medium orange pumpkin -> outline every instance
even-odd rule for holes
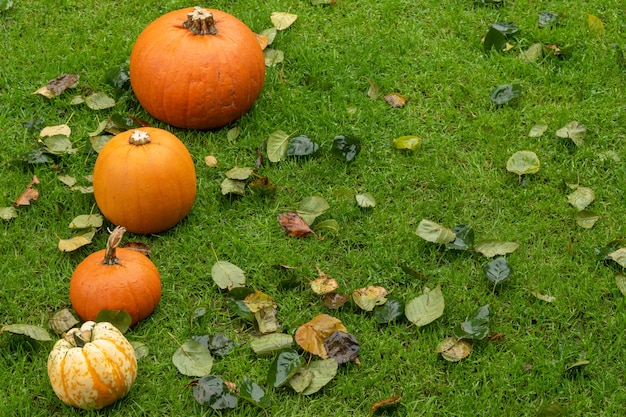
[[[123,132],[115,136],[102,148],[95,163],[93,175],[93,187],[95,200],[103,215],[113,224],[123,226],[132,233],[141,234],[159,233],[174,226],[186,216],[192,207],[196,194],[196,175],[193,161],[186,147],[175,135],[161,129],[147,127]]]
[[[107,242],[106,249],[91,254],[78,265],[71,276],[69,294],[72,305],[77,314],[84,320],[94,320],[101,310],[125,310],[131,317],[131,326],[144,319],[152,313],[159,302],[161,295],[161,283],[159,271],[149,258],[136,250],[118,247],[125,230],[118,226],[110,235]]]
[[[200,8],[196,7],[173,11],[158,18],[144,29],[134,44],[130,58],[130,79],[132,88],[141,105],[155,118],[177,127],[196,129],[214,129],[224,126],[237,119],[250,109],[260,94],[265,80],[265,62],[263,52],[255,34],[242,22],[230,14],[217,10]]]
[[[137,363],[134,348],[121,332],[110,323],[104,322],[96,323],[89,321],[82,325],[80,329],[75,328],[70,330],[63,339],[56,342],[48,357],[47,368],[49,379],[55,394],[66,404],[86,410],[97,410],[111,404],[128,393],[134,383],[137,373]]]

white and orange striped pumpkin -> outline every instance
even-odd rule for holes
[[[64,403],[81,409],[92,410],[99,409],[109,405],[126,395],[134,382],[137,372],[137,363],[134,348],[119,330],[109,323],[105,322],[95,323],[89,320],[79,328],[70,329],[64,338],[56,342],[48,358],[48,375],[53,389],[56,394]]]

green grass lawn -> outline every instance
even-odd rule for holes
[[[179,0],[110,2],[14,0],[12,7],[0,14],[0,207],[10,207],[36,174],[41,197],[29,206],[17,208],[17,217],[0,222],[0,324],[29,324],[48,327],[50,316],[71,306],[67,289],[73,269],[89,254],[105,246],[107,222],[91,244],[72,252],[60,252],[56,244],[76,233],[67,226],[75,216],[98,212],[93,195],[72,191],[57,178],[69,174],[86,186],[97,156],[87,136],[112,114],[129,114],[174,133],[187,145],[196,165],[199,192],[190,215],[174,229],[152,236],[127,235],[126,239],[147,243],[162,276],[163,296],[155,313],[125,334],[130,341],[146,343],[150,353],[139,361],[139,375],[129,395],[100,414],[120,416],[214,415],[194,401],[191,384],[196,378],[181,375],[171,361],[179,340],[219,332],[240,343],[230,354],[215,361],[212,373],[239,384],[247,376],[266,390],[273,404],[264,412],[242,401],[231,415],[366,416],[374,403],[398,395],[397,416],[534,416],[553,404],[552,415],[622,416],[626,397],[625,333],[626,305],[615,279],[622,267],[597,259],[593,250],[626,235],[626,7],[621,0],[553,1],[391,0],[369,1],[338,0],[333,6],[312,5],[310,1],[273,0],[265,2],[214,1],[208,6],[234,14],[257,33],[272,26],[270,14],[276,11],[298,14],[298,19],[289,29],[279,32],[271,48],[284,51],[285,62],[267,69],[264,90],[253,108],[232,126],[210,132],[177,130],[151,118],[130,93],[109,109],[97,111],[70,103],[73,96],[98,91],[115,94],[103,78],[107,70],[126,64],[136,37],[147,24],[166,12],[190,5]],[[341,365],[335,378],[318,393],[304,397],[287,388],[272,388],[265,380],[273,358],[257,357],[248,344],[255,328],[228,310],[225,293],[214,284],[210,270],[218,257],[244,269],[248,286],[274,297],[278,306],[278,318],[287,333],[323,312],[339,318],[360,343],[359,364]],[[61,416],[90,414],[62,405],[50,387],[45,364],[53,342],[39,342],[6,332],[0,335],[0,415]],[[326,308],[306,283],[318,275],[317,267],[338,281],[342,292],[379,284],[405,302],[440,284],[447,304],[443,316],[420,329],[405,320],[385,326],[350,302],[337,311]],[[277,186],[275,195],[222,196],[220,186],[229,168],[254,165],[263,142],[276,130],[307,135],[321,145],[318,156],[272,163],[266,159],[256,171]],[[469,224],[479,238],[518,242],[519,249],[505,256],[513,271],[508,281],[495,289],[482,270],[492,260],[474,251],[456,251],[425,241],[414,233],[423,218],[448,227]],[[277,214],[296,209],[303,198],[314,195],[326,198],[331,208],[316,221],[336,219],[339,233],[300,239],[287,236],[278,224]],[[490,304],[490,334],[499,336],[474,341],[471,355],[457,363],[446,362],[436,351],[438,343],[452,334],[452,329],[485,304]],[[19,156],[36,148],[40,128],[68,123],[76,153],[59,157],[55,164],[28,164]],[[594,190],[596,199],[588,208],[601,217],[590,230],[577,226],[567,184],[577,184]],[[509,51],[485,53],[481,40],[491,23],[512,21],[520,28]],[[519,150],[535,151],[541,163],[540,171],[520,179],[505,168],[508,158]],[[80,73],[78,87],[50,100],[31,93],[62,73]],[[333,137],[342,134],[359,138],[363,150],[351,164],[330,153]],[[489,94],[500,84],[521,84],[522,96],[500,107],[491,103]],[[567,49],[565,56],[546,55],[531,63],[517,57],[535,43]],[[384,94],[397,92],[409,99],[404,108],[393,108],[382,99],[368,98],[369,78]],[[580,147],[554,133],[573,120],[586,126],[586,137]],[[413,153],[395,149],[391,141],[406,134],[422,137],[422,147]],[[354,194],[372,193],[377,206],[366,210],[356,204]],[[558,24],[540,29],[538,14],[547,11],[558,14]],[[588,13],[599,18],[605,27],[601,35],[588,28]],[[547,124],[545,134],[531,138],[529,131],[537,124]],[[207,167],[203,159],[209,154],[219,159],[218,167]],[[226,132],[237,125],[240,137],[229,142]],[[192,320],[193,311],[205,306],[208,314]],[[291,277],[300,281],[293,289],[280,285]],[[538,299],[532,292],[555,297],[551,303]],[[566,370],[581,359],[590,363]],[[287,272],[276,265],[296,267]],[[402,265],[419,274],[406,274]]]

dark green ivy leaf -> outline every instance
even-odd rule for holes
[[[539,27],[542,28],[544,27],[553,25],[558,23],[558,15],[554,13],[550,12],[543,12],[538,15],[539,21]]]
[[[337,135],[333,140],[332,150],[334,154],[342,158],[347,162],[353,162],[361,150],[361,144],[360,140],[354,137],[345,135]]]
[[[267,408],[271,406],[271,399],[260,386],[253,381],[249,377],[245,377],[243,381],[239,386],[239,397],[261,408]]]
[[[282,349],[278,354],[270,367],[268,374],[268,383],[277,388],[284,385],[305,363],[304,359],[300,357],[296,351],[292,349]]]
[[[496,285],[501,283],[510,277],[512,271],[511,270],[510,266],[504,257],[499,257],[485,265],[483,269],[488,279]]]
[[[522,89],[520,84],[504,84],[496,87],[491,93],[490,98],[493,103],[497,105],[501,105],[505,104],[521,95]]]
[[[219,356],[224,356],[231,352],[236,346],[235,342],[223,334],[221,333],[216,333],[212,335],[192,336],[192,339],[198,342],[208,349],[213,353]]]
[[[253,313],[249,309],[247,305],[241,300],[237,300],[233,298],[229,298],[225,301],[230,310],[238,316],[248,322],[252,323],[255,321]]]
[[[494,27],[490,27],[487,33],[483,42],[483,46],[486,53],[490,52],[492,49],[501,52],[506,48],[506,39],[505,35]]]
[[[109,119],[114,128],[118,129],[122,131],[143,127],[137,121],[132,118],[118,114],[114,114],[109,117]]]
[[[128,66],[122,66],[109,69],[105,74],[104,78],[106,83],[116,89],[125,90],[130,89],[130,75]]]
[[[121,333],[125,333],[130,327],[132,320],[131,315],[127,312],[123,310],[101,310],[98,314],[94,321],[97,322],[109,322],[118,329]]]
[[[43,127],[45,123],[45,119],[40,116],[36,116],[23,123],[23,127],[28,130],[31,131],[39,131]]]
[[[389,324],[394,321],[400,318],[404,317],[404,311],[405,307],[403,302],[400,300],[392,298],[388,298],[385,304],[381,306],[376,307],[374,311],[374,316],[376,320],[379,324]]]
[[[300,135],[293,138],[289,141],[287,149],[287,156],[296,157],[302,157],[314,155],[319,149],[319,145],[315,142],[311,140],[308,136],[304,135]]]
[[[516,34],[519,30],[518,26],[514,23],[501,21],[502,22],[497,22],[491,25],[491,27],[497,30],[506,36],[510,36]]]
[[[474,244],[474,232],[471,226],[465,225],[455,225],[452,229],[456,236],[455,241],[446,244],[446,249],[461,250],[468,250],[472,248]]]
[[[488,325],[489,321],[489,305],[487,304],[477,309],[474,314],[473,318],[454,327],[453,332],[455,337],[459,339],[472,339],[479,340],[484,338],[488,335],[489,329]]]
[[[237,397],[230,393],[226,385],[222,379],[213,375],[206,375],[199,380],[193,391],[194,397],[199,404],[210,407],[214,410],[222,410],[235,408],[237,404]]]
[[[31,164],[44,164],[53,163],[54,159],[46,152],[44,148],[40,148],[20,153],[17,157],[18,160]]]
[[[614,252],[623,247],[626,247],[626,239],[617,239],[608,243],[603,247],[599,247],[595,248],[595,254],[597,259],[601,261],[611,261],[612,259],[608,255]]]

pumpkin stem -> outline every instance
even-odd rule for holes
[[[72,332],[73,340],[76,346],[81,348],[85,346],[87,342],[77,333],[79,332]]]
[[[130,137],[129,138],[129,143],[133,145],[137,145],[138,146],[147,144],[151,142],[151,138],[149,134],[145,131],[141,130],[134,130]]]
[[[105,256],[102,264],[109,265],[114,265],[119,263],[119,260],[116,256],[116,250],[120,243],[123,235],[127,231],[123,226],[117,226],[111,233],[107,241],[105,252]]]
[[[188,13],[187,17],[187,21],[183,23],[183,27],[189,29],[194,35],[208,35],[206,34],[214,35],[218,32],[215,26],[213,14],[209,11],[196,5],[193,12]]]

